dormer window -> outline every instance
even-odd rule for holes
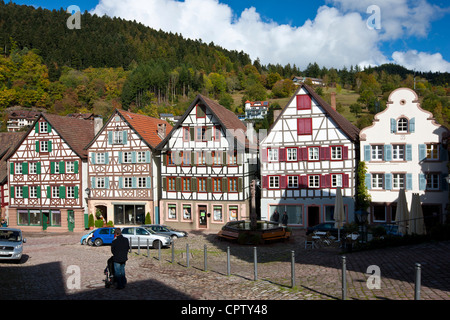
[[[409,125],[409,121],[405,118],[400,118],[397,122],[397,132],[400,133],[407,133],[408,131]]]

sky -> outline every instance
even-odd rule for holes
[[[450,2],[446,0],[255,0],[69,0],[13,0],[18,4],[25,4],[48,9],[66,9],[72,5],[78,6],[82,12],[86,11],[101,16],[106,15],[136,21],[155,29],[182,34],[185,38],[200,39],[206,43],[212,42],[226,49],[243,51],[249,54],[252,60],[259,59],[262,64],[294,64],[303,71],[309,63],[316,62],[321,67],[342,69],[344,67],[378,65],[385,63],[395,63],[415,71],[450,72]]]

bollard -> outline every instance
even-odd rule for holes
[[[257,247],[254,247],[254,281],[257,281],[258,274],[257,267]]]
[[[186,244],[186,252],[187,264],[187,268],[189,268],[189,244]]]
[[[149,241],[149,239],[147,239],[147,258],[151,257],[150,256]]]
[[[172,246],[172,250],[171,255],[172,253],[171,260],[172,265],[174,262],[174,254],[175,256],[174,252],[175,248],[174,250],[175,243],[173,241]]]
[[[138,237],[138,255],[140,255],[140,237]]]
[[[420,300],[421,286],[421,265],[418,263],[416,263],[415,266],[416,267],[415,270],[415,300]]]
[[[129,239],[129,252],[131,255],[132,251],[132,242],[131,238],[127,238]]]
[[[204,248],[204,270],[206,273],[207,269],[207,247],[205,243]]]
[[[295,286],[295,251],[291,251],[291,287],[294,288]]]
[[[346,300],[347,298],[347,289],[346,272],[346,257],[344,256],[342,256],[342,300]]]
[[[161,245],[162,245],[161,241],[158,241],[158,261],[161,261]]]
[[[228,245],[227,250],[227,274],[229,277],[231,273],[230,260],[230,248]]]

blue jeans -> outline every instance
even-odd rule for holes
[[[117,288],[120,289],[124,288],[127,282],[125,274],[125,263],[118,263],[114,262],[114,269],[115,273],[114,275],[117,282]]]

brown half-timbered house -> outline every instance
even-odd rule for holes
[[[116,110],[86,149],[89,155],[89,175],[88,179],[89,185],[88,193],[89,213],[101,213],[105,221],[111,221],[116,225],[137,225],[145,223],[145,215],[149,213],[153,222],[158,222],[157,205],[154,201],[157,197],[158,187],[156,176],[159,164],[156,158],[155,149],[172,127],[168,122],[143,115],[120,110]]]
[[[83,178],[87,172],[87,153],[83,148],[94,138],[94,121],[66,117],[50,114],[41,114],[8,157],[8,165],[9,207],[8,213],[9,227],[17,226],[24,230],[32,231],[45,230],[54,232],[75,231],[85,230],[85,202],[82,195],[82,191],[86,186]]]

